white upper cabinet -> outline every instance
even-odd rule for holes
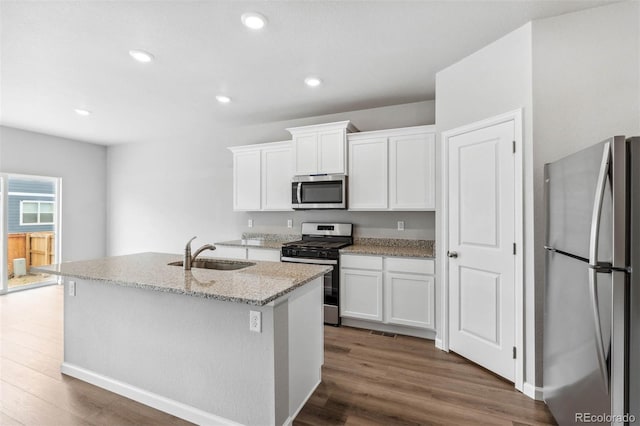
[[[291,141],[287,141],[235,147],[229,147],[233,154],[233,211],[259,211],[263,210],[278,211],[291,210],[291,179],[293,175],[291,169]]]
[[[392,210],[426,210],[435,209],[435,133],[414,134],[399,136],[393,136],[389,138],[389,160],[390,168],[389,191],[389,205]]]
[[[347,132],[355,132],[359,131],[348,121],[330,123],[286,129],[292,134],[293,164],[293,171],[295,175],[334,174],[347,174],[346,143]]]
[[[388,210],[388,154],[388,145],[386,137],[374,137],[369,139],[349,140],[349,186],[348,207],[352,210]]]
[[[259,149],[257,150],[249,150],[234,152],[233,161],[233,206],[234,210],[260,210],[261,172],[261,153]]]
[[[314,133],[315,134],[304,134],[294,137],[293,147],[294,167],[294,175],[305,175],[316,174],[318,169],[318,135]]]
[[[293,175],[291,164],[291,143],[287,141],[282,143],[270,144],[262,149],[262,189],[261,206],[262,210],[291,210],[291,180]]]
[[[348,134],[349,168],[349,210],[435,210],[435,126],[418,126],[405,128]]]

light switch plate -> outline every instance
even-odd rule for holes
[[[68,284],[68,295],[71,296],[76,296],[76,282],[74,281],[69,281]]]
[[[404,231],[405,229],[405,222],[403,221],[397,221],[397,230],[400,231]]]
[[[246,225],[250,228],[254,227],[253,226],[253,219],[248,219],[248,224]]]
[[[292,219],[288,219],[287,222],[287,226],[288,228],[292,228],[293,226],[293,221]]]

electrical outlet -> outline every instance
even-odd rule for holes
[[[261,333],[261,312],[259,311],[250,311],[250,331]]]
[[[68,284],[68,292],[69,296],[76,296],[76,282],[74,281],[69,281]]]
[[[254,227],[253,226],[253,219],[248,219],[248,224],[246,225],[250,228]]]
[[[405,229],[405,222],[403,221],[397,221],[397,230],[400,231],[404,231]]]
[[[287,226],[288,228],[292,228],[293,226],[293,221],[292,219],[288,219],[287,222]]]

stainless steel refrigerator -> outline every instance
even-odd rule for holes
[[[635,420],[640,423],[640,286],[640,268],[640,137],[630,138],[617,136],[545,166],[546,228],[546,248],[543,367],[544,399],[559,424],[623,424]]]

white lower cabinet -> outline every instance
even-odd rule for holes
[[[217,245],[216,250],[208,256],[221,258],[245,260],[268,261],[280,262],[280,250],[276,249],[256,248]]]
[[[385,287],[385,313],[384,318],[387,323],[431,329],[435,328],[434,319],[434,277],[421,275],[392,272],[386,272],[384,277]]]
[[[379,321],[383,320],[382,310],[383,298],[382,284],[383,276],[382,271],[376,271],[349,269],[341,268],[341,301],[340,308],[342,316],[363,319]]]
[[[341,317],[366,320],[387,324],[406,326],[424,329],[435,329],[435,290],[434,263],[433,259],[424,259],[353,255],[341,255],[340,307]]]

